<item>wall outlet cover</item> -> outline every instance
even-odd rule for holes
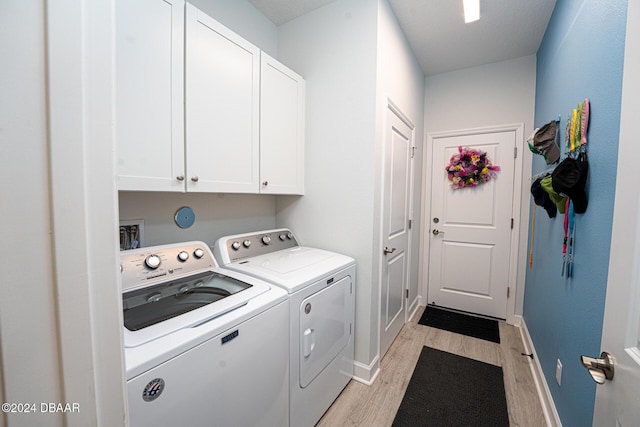
[[[560,387],[561,384],[562,366],[560,359],[557,359],[556,370],[556,381]]]

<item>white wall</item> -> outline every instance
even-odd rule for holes
[[[377,4],[368,0],[338,0],[279,27],[279,52],[281,60],[304,77],[306,81],[306,96],[305,197],[279,197],[277,201],[277,225],[290,227],[295,231],[303,244],[341,252],[357,260],[355,344],[356,360],[368,364],[377,354],[377,315],[372,308],[372,303],[378,295],[377,286],[373,284],[372,269],[373,234],[376,109],[376,48]]]
[[[411,249],[408,304],[414,303],[419,294],[420,270],[420,221],[422,201],[422,174],[423,168],[421,160],[423,151],[424,129],[423,119],[424,115],[424,74],[408,43],[393,11],[386,0],[379,0],[378,33],[378,68],[377,131],[376,140],[377,188],[382,189],[382,182],[384,139],[386,132],[385,124],[387,108],[390,100],[414,125],[414,144],[417,148],[413,163],[413,198],[410,217],[413,221],[411,233]],[[376,223],[377,237],[382,238],[381,220],[383,196],[381,191],[376,191]],[[378,273],[382,266],[382,251],[377,251]],[[381,247],[382,243],[373,246]]]
[[[3,1],[1,15],[2,55],[7,61],[3,69],[1,85],[0,122],[3,220],[0,227],[2,284],[0,303],[2,401],[17,403],[34,402],[37,414],[0,414],[0,424],[11,426],[51,425],[121,425],[125,423],[124,367],[121,342],[122,326],[121,296],[118,288],[116,222],[116,203],[113,146],[113,67],[112,0],[82,3],[71,0],[29,2]],[[80,412],[65,414],[40,412],[40,403],[77,404]]]
[[[533,130],[536,75],[536,56],[532,55],[512,60],[475,67],[438,75],[425,77],[425,133],[520,123],[524,123],[524,140]],[[518,268],[515,300],[515,315],[521,314],[523,305],[525,268],[527,264],[527,242],[529,215],[530,185],[532,154],[526,147],[526,142],[522,144],[518,154],[523,156],[523,174],[520,209],[520,251],[517,263]],[[424,182],[425,188],[429,188],[429,170],[427,167]],[[508,314],[508,321],[513,323],[518,321]],[[427,296],[426,279],[422,296]],[[425,154],[424,164],[428,165],[430,161]],[[429,207],[425,206],[424,213],[428,215]],[[424,239],[426,245],[428,241],[427,235]],[[425,225],[424,230],[429,230]]]
[[[535,54],[517,59],[470,68],[452,72],[425,77],[425,128],[427,133],[434,132],[523,122],[526,126],[524,131],[527,136],[532,131],[535,100],[535,83],[536,61]]]
[[[246,0],[187,0],[192,4],[227,27],[264,51],[274,58],[278,58],[277,27]]]
[[[181,193],[177,194],[148,192],[120,192],[120,220],[144,219],[145,246],[200,240],[211,245],[220,237],[227,235],[275,228],[275,197],[267,195],[211,194],[196,193],[192,194]],[[194,211],[196,220],[192,227],[183,229],[176,225],[174,219],[176,211],[184,206],[190,206]]]
[[[60,361],[56,330],[53,269],[49,196],[45,88],[45,61],[44,2],[3,1],[0,17],[0,55],[3,59],[3,69],[0,75],[0,139],[0,189],[2,212],[0,224],[0,268],[2,275],[0,282],[0,376],[0,402],[61,402],[61,376],[58,370]],[[0,425],[62,425],[61,415],[37,414],[7,414],[1,413]]]
[[[422,146],[423,94],[424,77],[402,33],[387,1],[340,0],[279,27],[279,57],[305,77],[307,92],[306,143],[306,194],[303,198],[281,197],[277,199],[277,225],[290,227],[296,231],[304,244],[326,248],[352,256],[357,262],[355,345],[357,365],[374,376],[379,362],[380,287],[382,155],[386,107],[390,99],[416,124],[416,145]],[[418,294],[419,233],[415,233],[413,268],[411,274],[412,294]],[[419,203],[422,165],[416,164],[415,193]]]

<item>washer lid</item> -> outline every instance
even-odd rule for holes
[[[130,331],[137,331],[216,302],[223,303],[223,299],[252,287],[252,285],[213,271],[208,271],[202,273],[123,293],[123,314],[125,327]]]
[[[271,286],[254,278],[242,275],[237,272],[215,268],[208,271],[151,286],[144,287],[123,293],[124,337],[125,347],[136,347],[183,329],[194,328],[221,317],[232,317],[235,310],[246,305],[253,299],[271,291]]]
[[[294,292],[320,279],[338,271],[354,263],[353,259],[344,255],[320,249],[299,246],[292,248],[243,260],[226,265],[225,268],[236,270],[283,287],[290,293]]]

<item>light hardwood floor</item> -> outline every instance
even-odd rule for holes
[[[423,346],[427,346],[502,367],[504,372],[505,388],[510,422],[510,426],[546,426],[544,417],[529,365],[529,358],[521,355],[524,351],[518,328],[501,322],[499,326],[501,340],[500,344],[461,335],[417,324],[425,308],[420,308],[409,323],[405,325],[381,362],[381,371],[371,387],[355,381],[350,382],[342,393],[318,423],[316,427],[358,426],[377,427],[391,426],[404,394]]]

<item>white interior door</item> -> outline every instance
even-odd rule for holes
[[[509,282],[513,200],[516,134],[514,130],[468,134],[456,136],[445,136],[433,138],[431,163],[432,205],[429,221],[430,254],[429,267],[428,303],[450,308],[504,319],[506,317]],[[458,154],[460,146],[485,151],[492,164],[501,167],[496,178],[476,187],[453,189],[445,169],[453,155]]]
[[[629,2],[628,8],[621,118],[616,189],[610,259],[601,350],[610,353],[614,359],[614,378],[597,387],[593,426],[637,426],[640,419],[640,193],[634,179],[629,179],[637,168],[637,160],[640,155],[640,147],[637,143],[637,119],[640,109],[637,95],[640,91],[640,80],[636,78],[640,70],[640,2]]]
[[[406,123],[393,108],[388,107],[386,117],[383,208],[382,273],[381,296],[381,324],[380,355],[384,355],[406,321],[406,294],[408,287],[409,252],[410,234],[409,224],[410,216],[411,160],[414,139],[412,126]]]

